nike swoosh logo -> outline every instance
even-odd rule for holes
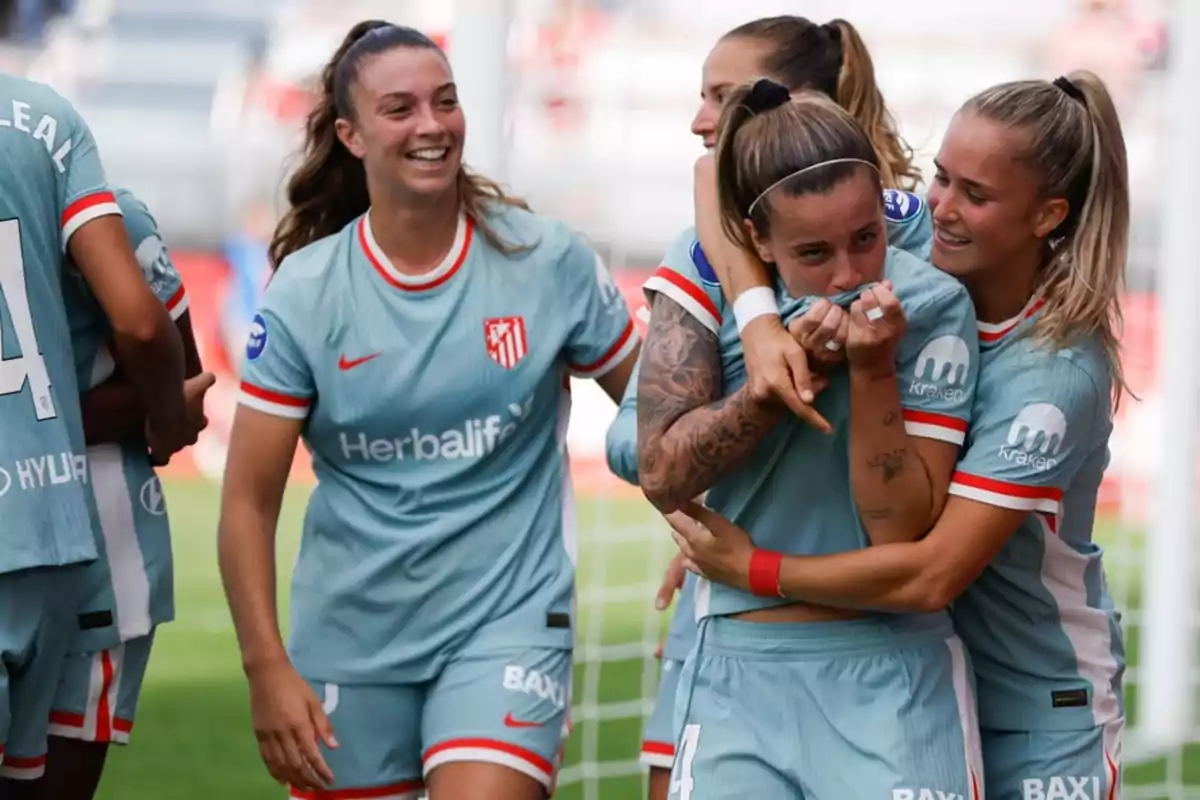
[[[535,728],[542,727],[545,723],[538,722],[519,720],[513,717],[512,713],[509,711],[504,720],[505,727],[516,728]]]
[[[345,355],[341,355],[338,364],[339,369],[343,371],[347,371],[359,366],[376,358],[382,354],[378,352],[369,355],[351,360],[347,359]]]

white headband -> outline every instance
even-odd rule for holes
[[[797,170],[772,184],[755,198],[747,210],[746,216],[751,216],[756,206],[770,193],[781,185],[806,172],[831,165],[846,163],[854,163],[868,166],[878,172],[878,166],[866,160],[855,158],[840,158],[822,162]]]

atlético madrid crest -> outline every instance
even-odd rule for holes
[[[522,316],[490,318],[484,320],[484,329],[487,354],[494,361],[506,369],[512,369],[523,359],[527,351],[526,327]]]

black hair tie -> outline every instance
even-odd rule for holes
[[[743,104],[754,114],[758,114],[778,108],[790,100],[790,92],[786,87],[771,80],[763,78],[756,81]]]
[[[1086,104],[1086,98],[1082,91],[1069,79],[1065,76],[1061,76],[1052,81],[1052,84],[1074,100],[1080,103]]]

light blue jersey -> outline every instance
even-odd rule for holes
[[[161,486],[147,455],[147,444],[142,441],[89,447],[88,454],[99,519],[97,548],[103,557],[88,568],[93,589],[86,608],[111,610],[122,642],[149,635],[157,624],[174,619],[172,559],[167,512]],[[78,381],[85,392],[105,383],[116,371],[111,348],[112,326],[85,282],[77,273],[67,286],[66,300]],[[144,204],[128,191],[118,190],[114,193],[123,215],[124,224],[146,281],[165,306],[175,321],[189,308],[182,281],[160,236],[155,221]],[[85,633],[77,649],[88,650]]]
[[[91,133],[71,105],[47,86],[0,73],[0,455],[0,610],[0,666],[0,779],[36,780],[46,764],[46,734],[54,695],[72,632],[78,627],[111,628],[108,620],[76,615],[81,566],[97,557],[93,534],[93,513],[77,383],[74,373],[69,326],[64,304],[64,252],[73,234],[92,219],[121,212],[109,190]]]
[[[34,567],[70,564],[95,559],[84,443],[68,321],[63,302],[63,251],[72,234],[87,222],[103,215],[120,213],[106,180],[92,136],[71,105],[47,86],[0,73],[0,425],[0,519],[0,574]]]
[[[740,383],[745,379],[740,340],[732,315],[726,315],[726,302],[716,274],[700,246],[693,228],[687,228],[663,257],[661,268],[648,287],[676,287],[683,291],[667,295],[679,302],[687,302],[690,311],[719,337],[725,379]],[[928,257],[932,240],[929,206],[924,199],[912,193],[889,189],[883,191],[886,233],[889,246],[909,252],[923,259]],[[631,380],[617,416],[608,433],[606,453],[609,466],[619,477],[636,485],[636,374]],[[695,640],[694,594],[698,578],[690,572],[677,599],[663,658],[684,660]],[[786,294],[779,284],[783,314],[788,321],[808,307],[813,298],[798,300],[782,297]],[[699,278],[701,293],[694,282],[679,283],[674,276],[694,274]],[[916,417],[914,413],[909,430],[917,429]],[[944,431],[945,435],[961,442],[957,434]]]
[[[530,246],[515,257],[500,253],[464,218],[449,257],[434,271],[415,278],[396,271],[374,239],[367,215],[286,259],[266,291],[248,345],[240,403],[265,413],[301,420],[318,482],[309,502],[293,583],[290,653],[301,674],[311,680],[350,684],[413,683],[432,680],[468,642],[474,647],[571,647],[573,571],[577,545],[564,441],[570,405],[567,375],[600,378],[634,351],[638,340],[627,306],[603,264],[585,243],[562,224],[515,208],[495,207],[488,221],[505,240]]]
[[[952,606],[956,627],[972,653],[978,680],[980,723],[982,728],[1019,731],[1091,730],[1123,715],[1121,682],[1126,662],[1119,620],[1106,589],[1100,547],[1092,541],[1097,494],[1108,459],[1108,441],[1112,430],[1111,379],[1104,351],[1096,340],[1056,352],[1039,345],[1029,333],[1042,305],[1035,299],[1021,315],[1005,323],[980,326],[982,364],[970,434],[950,490],[955,496],[1030,513],[990,565]]]
[[[785,418],[738,469],[731,471],[709,491],[705,504],[752,533],[758,546],[791,554],[822,555],[866,546],[868,542],[851,495],[848,456],[849,389],[847,372],[833,373],[830,384],[817,398],[815,406],[836,429],[833,435],[823,435],[797,419]],[[979,357],[973,306],[962,284],[906,252],[889,247],[885,271],[908,318],[908,330],[898,349],[897,364],[906,429],[910,435],[962,444],[970,416]],[[725,325],[721,292],[714,275],[705,275],[706,261],[691,251],[698,250],[689,231],[684,233],[646,287],[647,292],[661,292],[685,308],[719,337],[726,395],[738,389],[746,381],[741,343],[732,321]],[[734,614],[786,602],[781,599],[761,598],[733,588],[701,581],[697,594],[697,616]],[[813,298],[792,299],[778,289],[785,322],[808,307]],[[796,497],[797,504],[779,503],[780,497]]]

